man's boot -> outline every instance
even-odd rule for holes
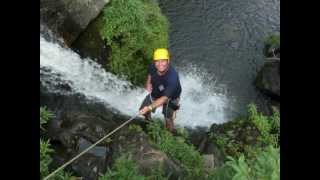
[[[177,130],[174,128],[173,119],[166,119],[166,127],[173,135],[177,135]]]

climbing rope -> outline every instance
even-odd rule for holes
[[[138,114],[136,115],[119,126],[111,132],[89,147],[83,151],[73,158],[67,162],[65,163],[54,171],[44,178],[43,180],[47,180],[48,179],[68,165],[81,156],[98,144],[111,135],[124,126],[130,122],[138,116],[140,114]]]

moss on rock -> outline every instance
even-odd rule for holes
[[[276,57],[280,58],[280,35],[278,34],[274,34],[269,36],[265,39],[264,46],[265,46],[264,49],[264,55],[267,57]]]
[[[147,73],[147,66],[151,61],[153,52],[155,48],[161,47],[168,48],[168,22],[165,16],[161,15],[161,10],[156,2],[152,0],[113,0],[103,11],[103,22],[104,24],[100,31],[100,35],[105,41],[107,45],[111,47],[110,63],[107,65],[107,69],[116,74],[123,76],[135,85],[141,85],[144,83]]]
[[[72,49],[79,53],[83,58],[87,58],[88,57],[96,61],[100,64],[105,67],[106,66],[108,62],[107,60],[110,53],[110,47],[107,46],[102,38],[99,33],[99,31],[103,26],[103,15],[102,13],[88,25],[84,32],[81,33],[78,38],[74,41],[72,45],[71,44]]]

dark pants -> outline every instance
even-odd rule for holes
[[[163,105],[163,110],[162,112],[166,120],[167,119],[174,119],[174,115],[176,110],[178,110],[180,106],[179,103],[179,98],[175,99],[168,99],[168,101],[164,104]],[[146,106],[149,106],[155,99],[151,97],[150,93],[149,95],[146,96],[141,105],[139,109],[141,109]],[[149,112],[145,114],[145,116],[147,120],[151,120],[151,112]],[[152,112],[154,113],[155,112],[155,108]]]

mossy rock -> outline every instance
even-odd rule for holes
[[[280,58],[280,35],[276,34],[272,35],[271,35],[267,37],[264,44],[265,46],[263,52],[266,57],[275,57]]]
[[[101,13],[97,18],[92,21],[87,27],[84,32],[82,32],[79,36],[73,43],[71,47],[75,51],[83,58],[90,58],[95,61],[102,65],[104,67],[106,67],[108,62],[108,57],[110,54],[110,47],[106,45],[104,41],[101,37],[99,31],[102,28],[103,24],[103,16]]]
[[[244,152],[244,146],[248,144],[253,145],[257,142],[257,137],[259,136],[259,132],[256,127],[243,118],[239,118],[239,119],[234,120],[220,125],[214,124],[211,126],[210,131],[211,135],[210,136],[212,141],[216,144],[217,144],[220,149],[222,149],[224,156],[230,155],[235,156],[239,155],[241,153],[239,152]]]
[[[58,36],[63,38],[65,43],[70,46],[78,36],[80,34],[85,30],[87,26],[92,20],[92,19],[96,18],[99,13],[105,5],[109,3],[110,0],[96,0],[92,1],[92,0],[87,1],[75,0],[59,0],[55,1],[47,0],[40,0],[40,20],[41,24],[46,24],[51,31]]]
[[[168,157],[165,153],[152,146],[149,142],[148,137],[141,128],[137,125],[129,125],[129,127],[125,127],[116,133],[113,138],[111,145],[113,150],[113,154],[112,156],[114,160],[120,157],[124,154],[130,154],[133,160],[135,161],[139,168],[139,172],[145,176],[150,176],[154,173],[154,169],[161,167],[164,174],[171,179],[177,179],[182,176],[182,171],[179,165]]]

